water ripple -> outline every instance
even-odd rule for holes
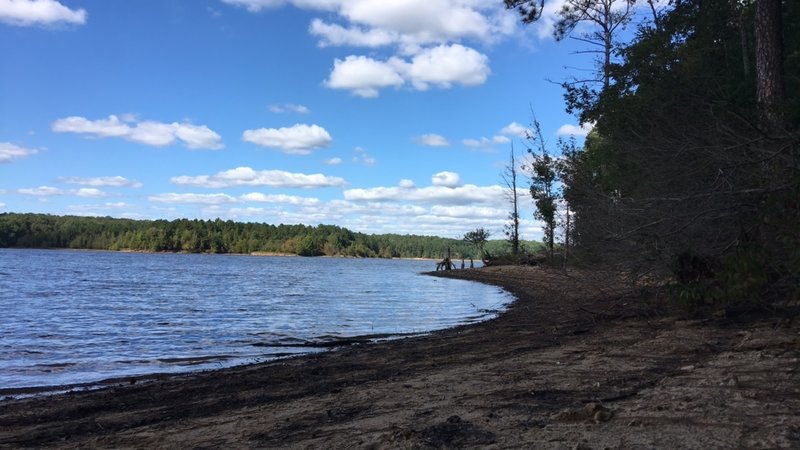
[[[0,317],[4,317],[0,350],[0,389],[91,382],[113,377],[217,368],[399,336],[417,334],[494,317],[512,298],[496,288],[475,283],[421,276],[417,273],[433,268],[433,262],[417,261],[314,258],[282,258],[217,255],[146,254],[0,249]]]

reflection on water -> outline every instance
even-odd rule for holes
[[[355,343],[434,330],[491,318],[511,300],[511,296],[495,287],[470,282],[417,275],[436,266],[430,261],[161,254],[0,249],[0,316],[3,322],[0,343],[0,389],[30,386],[46,386],[97,381],[117,376],[210,369],[320,350],[343,343]]]

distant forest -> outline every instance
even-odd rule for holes
[[[0,248],[27,248],[125,250],[154,252],[227,253],[247,254],[258,252],[293,254],[304,256],[334,256],[400,258],[442,258],[450,248],[453,258],[480,258],[474,245],[462,240],[437,237],[393,234],[375,235],[354,232],[337,226],[276,225],[216,220],[133,220],[102,217],[59,216],[40,214],[2,213],[0,217]],[[493,255],[509,252],[509,244],[502,239],[487,242],[485,250]],[[524,242],[525,247],[532,250],[541,248],[541,244],[534,242]]]

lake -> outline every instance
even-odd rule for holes
[[[436,268],[433,261],[182,254],[153,254],[79,251],[0,249],[0,390],[23,387],[89,383],[115,377],[213,369],[323,350],[343,340],[378,340],[422,333],[492,318],[513,300],[512,296],[499,288],[468,281],[444,279],[418,274]]]

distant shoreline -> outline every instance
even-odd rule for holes
[[[106,249],[74,248],[51,247],[47,248],[33,247],[0,247],[0,249],[19,250],[34,250],[57,251],[84,252],[100,252],[121,253],[144,254],[159,254],[192,255],[246,256],[263,257],[279,257],[316,258],[329,258],[377,260],[398,260],[421,261],[440,261],[436,258],[406,257],[393,257],[389,258],[377,256],[368,257],[337,255],[303,256],[289,253],[271,252],[262,252],[240,253],[229,252],[223,253],[201,252],[156,251],[125,249]]]

